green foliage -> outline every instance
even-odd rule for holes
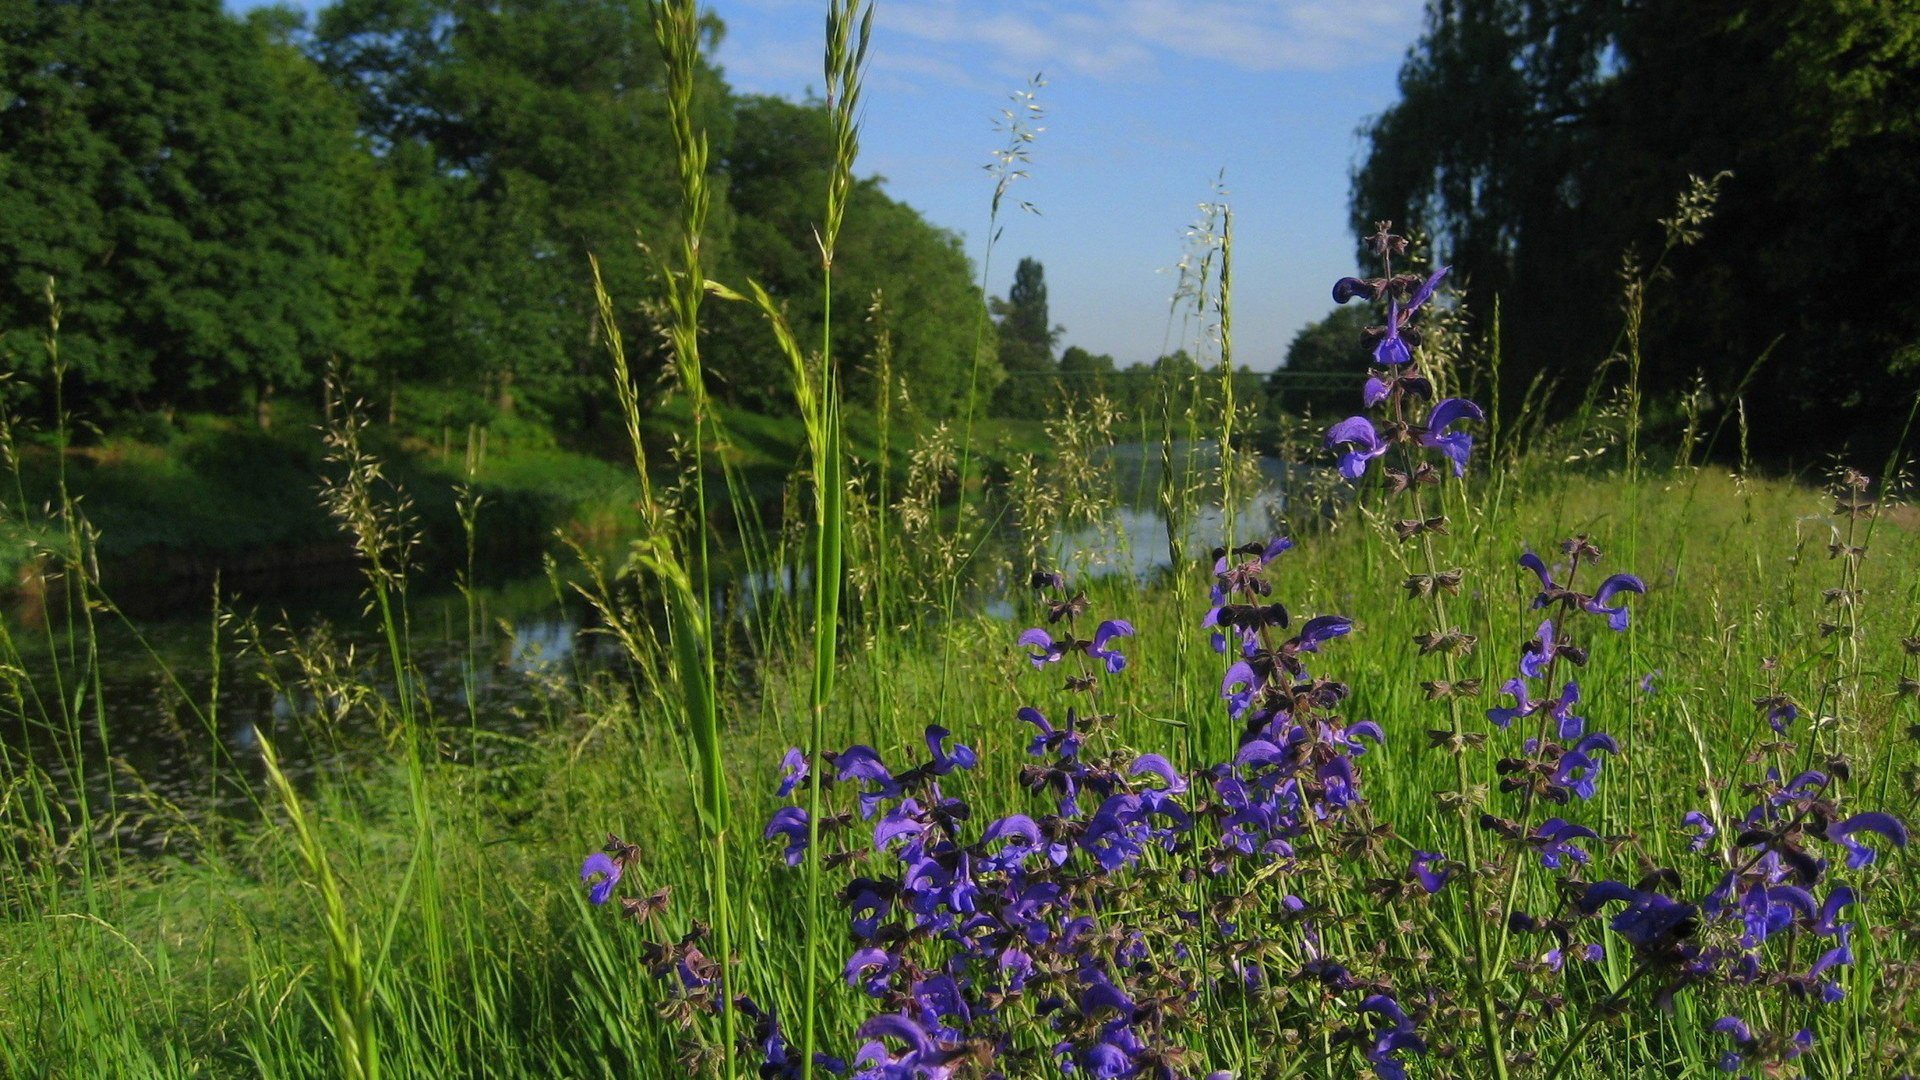
[[[886,196],[877,179],[855,181],[835,260],[834,307],[844,314],[833,326],[834,352],[847,360],[846,393],[851,400],[871,400],[874,390],[867,372],[852,363],[871,354],[880,326],[848,315],[865,311],[876,291],[881,295],[895,349],[894,374],[910,388],[910,399],[925,416],[952,416],[963,403],[970,341],[981,312],[980,295],[958,238],[926,222],[916,211]],[[816,230],[834,156],[824,105],[750,96],[735,100],[732,140],[720,151],[734,217],[730,246],[719,274],[730,280],[748,276],[762,285],[783,311],[798,341],[819,341],[822,279]],[[730,399],[761,409],[784,411],[789,407],[788,362],[769,338],[759,317],[744,305],[712,311],[712,351],[723,391]]]
[[[1116,365],[1112,355],[1094,354],[1078,346],[1068,346],[1061,354],[1059,365],[1060,384],[1066,399],[1083,412],[1096,396],[1104,396],[1112,401],[1119,388]]]
[[[994,300],[993,309],[1001,317],[998,326],[998,359],[1006,373],[993,398],[994,414],[1019,419],[1039,419],[1058,414],[1063,396],[1053,351],[1060,333],[1050,322],[1043,265],[1033,258],[1020,259],[1006,300]]]
[[[1352,389],[1353,375],[1363,358],[1362,333],[1373,320],[1373,310],[1365,305],[1350,305],[1337,308],[1324,318],[1301,329],[1290,342],[1283,366],[1268,374],[1263,387],[1275,410],[1296,414],[1310,411],[1315,416],[1346,415],[1357,405]]]
[[[387,415],[415,387],[464,398],[463,419],[489,425],[517,412],[572,436],[592,437],[611,419],[599,375],[603,348],[587,256],[597,256],[609,293],[631,301],[615,315],[635,349],[633,377],[649,395],[664,365],[647,299],[659,295],[658,256],[675,244],[677,185],[660,60],[643,5],[620,0],[525,0],[484,7],[444,0],[340,0],[307,22],[288,8],[235,19],[214,0],[142,0],[105,6],[14,3],[0,7],[0,146],[0,321],[10,359],[45,399],[51,375],[34,341],[46,322],[45,279],[58,279],[70,395],[96,416],[165,406],[239,413],[267,399],[315,390],[329,364]],[[817,340],[820,281],[816,236],[831,140],[822,104],[734,96],[708,58],[724,29],[705,16],[692,110],[712,142],[710,216],[703,256],[721,277],[760,280],[787,309],[802,340]],[[835,300],[843,312],[861,312],[883,291],[899,377],[920,414],[947,417],[961,406],[982,299],[958,240],[891,198],[872,177],[851,187]],[[728,310],[716,322],[709,378],[720,401],[783,412],[784,363],[749,312]],[[876,328],[848,317],[834,327],[834,351],[855,360],[870,353]],[[870,398],[856,373],[849,392]]]
[[[247,394],[311,385],[319,361],[373,357],[400,313],[387,298],[404,292],[412,261],[391,242],[398,212],[391,188],[358,143],[352,109],[279,34],[274,21],[237,22],[214,0],[133,0],[109,5],[8,3],[0,15],[0,147],[0,328],[35,334],[46,321],[46,279],[54,277],[65,316],[64,355],[79,391],[125,402],[229,405]],[[14,348],[22,369],[45,385],[45,363],[37,350]]]
[[[1742,391],[1756,452],[1796,456],[1849,443],[1863,455],[1888,451],[1916,390],[1920,316],[1897,289],[1855,285],[1867,257],[1882,280],[1905,280],[1920,271],[1920,226],[1907,210],[1920,188],[1920,11],[1862,0],[1662,0],[1641,4],[1596,0],[1550,5],[1500,0],[1487,4],[1432,4],[1426,32],[1400,71],[1401,100],[1370,124],[1370,153],[1353,181],[1354,221],[1360,233],[1375,218],[1391,218],[1431,232],[1472,293],[1501,300],[1507,396],[1516,399],[1538,373],[1577,390],[1618,341],[1621,253],[1633,248],[1637,265],[1672,278],[1648,294],[1645,392],[1675,397],[1700,373],[1724,416]],[[1678,242],[1669,217],[1690,176],[1711,176],[1730,169],[1711,221]]]

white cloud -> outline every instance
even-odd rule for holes
[[[1422,0],[1020,0],[882,0],[876,20],[883,32],[900,34],[934,46],[962,48],[999,68],[1063,70],[1096,78],[1123,76],[1151,69],[1159,56],[1205,61],[1245,71],[1328,70],[1373,60],[1396,60],[1420,22]]]
[[[1395,63],[1420,26],[1423,0],[876,0],[875,89],[898,94],[940,86],[987,90],[1041,70],[1051,76],[1072,75],[1096,82],[1152,78],[1171,65],[1201,63],[1237,73],[1332,71],[1367,63]],[[818,0],[711,0],[731,29],[721,55],[737,85],[754,90],[792,92],[819,81]]]

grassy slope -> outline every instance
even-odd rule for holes
[[[633,894],[671,884],[675,931],[698,911],[700,890],[685,746],[647,699],[605,688],[553,696],[546,734],[488,769],[446,766],[428,772],[438,937],[426,921],[404,772],[398,765],[337,776],[312,793],[323,836],[378,971],[379,1010],[391,1075],[557,1076],[670,1075],[673,1032],[648,1007],[655,991],[634,957],[643,932],[584,906],[572,879],[580,858],[610,829],[644,846]],[[1801,487],[1694,473],[1655,481],[1635,508],[1613,480],[1510,478],[1521,496],[1498,511],[1460,512],[1443,554],[1471,570],[1460,621],[1484,642],[1466,667],[1497,687],[1534,620],[1514,551],[1521,539],[1543,548],[1571,531],[1591,532],[1608,551],[1607,568],[1639,570],[1653,586],[1627,635],[1594,640],[1584,712],[1624,748],[1586,819],[1603,832],[1637,836],[1595,871],[1632,875],[1636,849],[1661,860],[1682,846],[1678,815],[1699,805],[1701,786],[1755,778],[1742,759],[1762,729],[1749,699],[1763,691],[1762,657],[1777,657],[1788,686],[1806,697],[1828,654],[1818,593],[1833,582],[1826,499]],[[91,881],[28,835],[4,891],[14,908],[0,936],[0,1071],[26,1075],[324,1075],[331,1066],[316,1006],[325,956],[313,905],[283,828],[242,826],[191,861],[134,862]],[[1286,556],[1277,591],[1298,613],[1342,612],[1358,619],[1358,632],[1329,651],[1324,670],[1353,684],[1352,716],[1377,718],[1389,732],[1388,748],[1366,758],[1366,789],[1381,816],[1417,845],[1435,841],[1439,757],[1418,752],[1422,730],[1445,722],[1416,686],[1434,673],[1407,644],[1426,621],[1401,596],[1391,548],[1355,522]],[[871,643],[853,652],[842,680],[842,716],[891,758],[937,720],[980,749],[984,767],[960,785],[983,808],[1027,805],[1013,778],[1027,733],[1009,717],[1022,702],[1051,703],[1053,677],[1034,675],[1009,644],[1017,626],[979,616],[950,627],[956,677],[948,681],[924,636],[876,665]],[[1213,706],[1217,673],[1194,626],[1200,612],[1176,609],[1170,589],[1107,581],[1094,589],[1096,615],[1129,615],[1141,629],[1116,699],[1121,738],[1136,748],[1177,752],[1180,723],[1191,723],[1209,756],[1231,752],[1232,728]],[[1841,740],[1863,776],[1862,801],[1912,816],[1913,703],[1890,692],[1903,663],[1897,639],[1913,632],[1920,536],[1894,518],[1880,526],[1867,567],[1865,690]],[[744,891],[746,984],[759,998],[788,1010],[799,941],[796,877],[758,840],[742,846],[736,884]],[[799,736],[806,674],[776,665],[763,694],[736,695],[729,711],[738,817],[752,831],[772,808],[778,753]],[[1686,996],[1670,1021],[1609,1033],[1581,1075],[1712,1075],[1701,1007]],[[1852,1036],[1824,1037],[1815,1075],[1827,1075],[1885,1027],[1874,985],[1920,943],[1861,938],[1846,1009]],[[1891,926],[1920,915],[1920,892],[1910,860],[1896,856],[1860,875],[1875,889],[1874,923]],[[865,1003],[836,983],[822,1013],[833,1045],[845,1045]]]

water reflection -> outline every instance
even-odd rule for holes
[[[248,812],[261,779],[260,732],[273,740],[288,773],[299,782],[320,772],[375,759],[390,744],[369,694],[392,696],[393,674],[385,662],[386,650],[350,591],[334,589],[311,597],[283,596],[252,609],[253,623],[272,626],[251,649],[230,637],[218,676],[208,662],[207,618],[148,621],[135,631],[104,624],[99,643],[104,724],[85,718],[77,739],[63,726],[0,713],[7,773],[16,777],[25,766],[45,771],[58,789],[102,807],[111,787],[124,802],[131,776],[162,803],[188,815]],[[527,737],[569,712],[555,707],[556,692],[621,662],[613,637],[595,632],[592,608],[544,577],[465,592],[415,597],[410,640],[414,698],[441,734],[441,750],[458,760],[485,759],[520,740],[459,737],[462,732]],[[1118,448],[1108,463],[1119,502],[1100,523],[1072,529],[1049,543],[1054,565],[1082,576],[1125,574],[1144,580],[1172,565],[1168,524],[1154,504],[1162,467],[1158,448]],[[783,566],[739,575],[726,589],[736,614],[773,611],[804,596],[812,577],[804,566]],[[1288,470],[1272,460],[1262,463],[1262,486],[1234,510],[1233,531],[1238,539],[1269,535],[1287,508]],[[1206,507],[1179,524],[1181,550],[1196,558],[1223,541],[1228,523],[1218,507]],[[176,833],[134,813],[123,818],[123,840],[138,849],[177,849]],[[990,592],[973,596],[975,609],[1002,620],[1016,616],[1011,596]],[[1211,446],[1181,446],[1176,463],[1206,466]],[[323,678],[300,666],[308,652],[329,657]],[[50,672],[35,670],[36,681],[51,684]]]

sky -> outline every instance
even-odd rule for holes
[[[994,248],[989,291],[1004,296],[1017,260],[1030,255],[1044,265],[1052,319],[1065,330],[1062,343],[1113,355],[1121,365],[1158,356],[1169,339],[1169,309],[1186,232],[1222,175],[1234,222],[1233,312],[1236,363],[1262,370],[1278,365],[1294,332],[1329,312],[1331,281],[1354,270],[1347,202],[1350,169],[1363,149],[1358,127],[1395,101],[1398,65],[1421,27],[1420,0],[878,0],[863,121],[861,171],[883,176],[889,193],[962,236],[977,265],[985,246],[993,178],[985,169],[1005,138],[994,129],[1001,110],[1035,73],[1043,74],[1041,131],[1031,144],[1028,174],[1008,195],[1034,204],[1038,214],[1002,211],[1003,231]],[[729,28],[717,58],[738,90],[798,96],[821,86],[822,7],[818,0],[714,0],[711,6]]]
[[[1347,201],[1350,168],[1364,149],[1357,128],[1395,100],[1395,74],[1422,21],[1420,0],[877,0],[862,126],[861,173],[883,176],[887,192],[962,237],[977,268],[985,251],[994,178],[985,170],[1006,138],[994,126],[1010,97],[1042,74],[1040,131],[1009,199],[1032,203],[1038,213],[1004,208],[988,281],[991,294],[1004,296],[1017,261],[1030,256],[1044,264],[1052,321],[1064,328],[1062,343],[1112,355],[1122,365],[1159,356],[1170,340],[1169,308],[1186,233],[1221,180],[1234,218],[1234,335],[1236,364],[1263,370],[1277,366],[1296,331],[1330,311],[1329,284],[1354,269]],[[821,88],[822,0],[710,0],[728,29],[717,58],[736,90],[798,98]]]

